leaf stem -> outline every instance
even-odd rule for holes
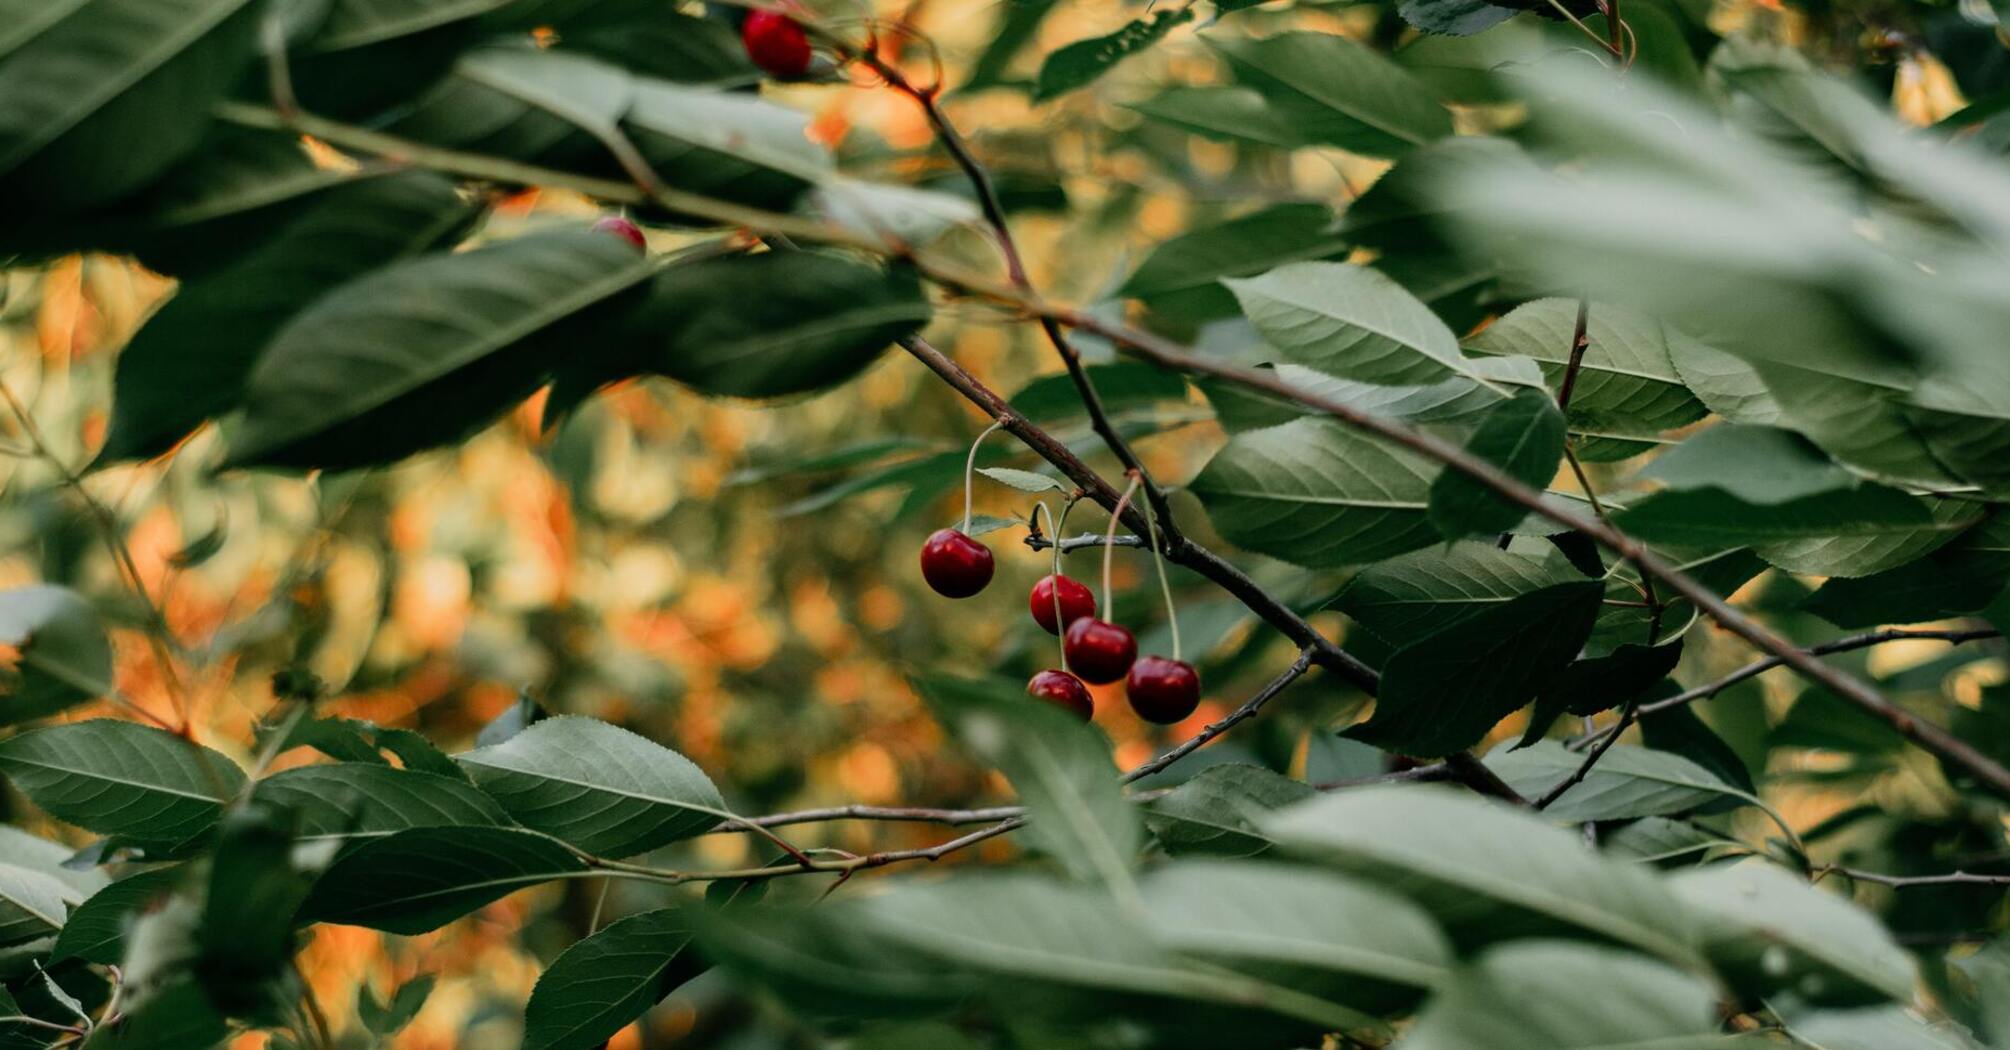
[[[1119,522],[1138,486],[1140,475],[1132,471],[1127,485],[1109,517],[1108,531],[1105,540],[1102,568],[1103,602],[1103,620],[1114,623],[1114,594],[1112,580],[1112,554],[1115,547],[1115,534]]]
[[[984,439],[1001,427],[1001,423],[994,421],[972,441],[967,457],[965,479],[964,506],[960,532],[968,533],[972,516],[974,480],[974,464],[979,447]]]

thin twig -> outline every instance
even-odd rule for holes
[[[953,826],[997,821],[1024,815],[1023,807],[1007,806],[976,809],[947,809],[920,807],[887,807],[863,805],[844,805],[778,813],[722,823],[713,829],[714,833],[744,832],[755,826],[771,828],[799,824],[849,820],[931,823]]]
[[[2002,637],[1995,629],[1925,629],[1887,628],[1833,640],[1808,647],[1803,651],[1812,656],[1823,656],[1903,640],[1937,640],[1955,644]],[[1783,665],[1786,661],[1778,656],[1770,656],[1749,664],[1716,680],[1640,706],[1638,714],[1643,717],[1712,697],[1736,684]],[[1602,741],[1611,731],[1604,730],[1573,742],[1571,747],[1580,748]]]
[[[1035,292],[991,175],[940,106],[939,89],[919,89],[901,70],[883,60],[870,46],[857,55],[893,89],[913,99],[919,105],[938,140],[973,187],[983,215],[993,231],[1006,266],[1007,275],[1014,287],[1030,295]],[[1127,472],[1141,476],[1147,497],[1169,541],[1181,535],[1174,521],[1168,499],[1111,420],[1079,353],[1055,319],[1041,316],[1038,325],[1063,362],[1093,428]]]
[[[1308,671],[1316,654],[1311,647],[1302,648],[1293,664],[1232,712],[1207,726],[1193,737],[1153,759],[1144,763],[1124,774],[1122,782],[1128,784],[1163,771],[1245,720],[1252,718],[1270,701]]]
[[[2010,886],[2010,875],[1973,873],[1961,871],[1939,874],[1915,876],[1892,875],[1839,866],[1827,866],[1816,872],[1816,881],[1830,874],[1841,875],[1854,880],[1873,883],[1899,889],[1918,887],[1948,885],[1979,885]]]
[[[1298,387],[1267,372],[1201,357],[1157,336],[1078,311],[1063,319],[1065,323],[1106,336],[1133,356],[1178,371],[1215,377],[1285,398],[1440,463],[1467,476],[1503,498],[1569,530],[1581,532],[1635,566],[1642,575],[1655,577],[1727,630],[1780,659],[1783,664],[1890,725],[1910,741],[1967,771],[1997,794],[2010,798],[2010,770],[1944,729],[1899,708],[1868,683],[1830,666],[1763,626],[1638,541],[1611,526],[1544,499],[1542,492],[1508,475],[1493,464],[1437,436],[1370,413],[1359,408]]]
[[[1638,705],[1630,698],[1622,708],[1619,720],[1602,740],[1570,775],[1547,791],[1532,803],[1537,810],[1546,809],[1572,788],[1582,782],[1633,722],[1638,712]]]

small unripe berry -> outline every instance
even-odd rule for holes
[[[959,530],[946,528],[929,535],[921,551],[920,559],[923,576],[930,587],[942,595],[952,598],[970,597],[982,591],[991,579],[995,568],[992,552],[982,544]]]
[[[1135,712],[1146,721],[1166,725],[1177,723],[1192,714],[1198,705],[1201,694],[1198,674],[1190,664],[1157,656],[1145,656],[1132,666],[1126,678],[1127,696]]]
[[[617,216],[607,216],[596,221],[592,227],[593,231],[613,234],[633,244],[636,248],[646,250],[647,244],[643,232],[636,224],[625,218]]]
[[[762,10],[750,13],[743,23],[741,33],[743,44],[751,61],[769,75],[779,79],[797,79],[808,71],[812,56],[811,46],[802,27],[791,18],[778,12]]]
[[[1094,616],[1095,600],[1090,588],[1067,576],[1050,574],[1037,582],[1032,589],[1029,598],[1029,607],[1032,617],[1047,633],[1058,635],[1068,625],[1084,617]],[[1057,591],[1058,595],[1059,617],[1057,621]]]
[[[1064,637],[1064,654],[1071,669],[1084,681],[1095,684],[1111,683],[1123,678],[1136,658],[1136,642],[1131,632],[1123,627],[1094,617],[1075,620],[1066,630]]]
[[[1059,669],[1047,669],[1034,674],[1026,689],[1029,695],[1054,704],[1075,715],[1086,722],[1093,717],[1093,699],[1086,686],[1074,675]]]

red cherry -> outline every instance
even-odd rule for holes
[[[1166,725],[1177,723],[1192,714],[1197,707],[1201,696],[1199,677],[1191,664],[1156,656],[1145,656],[1132,666],[1126,678],[1126,690],[1131,706],[1140,717],[1149,722]]]
[[[1067,576],[1049,574],[1034,585],[1029,598],[1029,608],[1034,619],[1048,634],[1060,634],[1063,627],[1085,617],[1093,616],[1095,611],[1095,598],[1087,586]],[[1056,590],[1059,594],[1059,611],[1060,623],[1056,621]]]
[[[1129,629],[1092,617],[1074,620],[1066,630],[1064,638],[1064,653],[1072,670],[1087,683],[1104,684],[1120,680],[1136,658],[1136,641]]]
[[[1027,694],[1054,704],[1075,715],[1087,723],[1093,717],[1093,699],[1087,688],[1079,678],[1063,670],[1047,669],[1039,672],[1032,677],[1027,687]]]
[[[594,232],[604,232],[618,236],[634,245],[636,248],[646,250],[647,245],[643,232],[635,223],[618,216],[607,216],[596,221],[592,228]]]
[[[810,44],[801,26],[788,16],[776,11],[753,11],[744,21],[741,32],[744,47],[753,63],[771,76],[781,79],[794,79],[803,76],[809,68],[812,54]]]
[[[992,551],[959,530],[944,528],[930,535],[922,548],[920,558],[924,578],[934,591],[951,598],[965,598],[981,592],[992,578],[995,566]]]

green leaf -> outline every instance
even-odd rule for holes
[[[142,842],[174,845],[192,839],[213,827],[224,803],[235,797],[245,781],[244,774],[228,757],[159,729],[108,718],[40,728],[0,741],[0,769],[18,790],[54,817],[103,835],[116,835]]]
[[[424,251],[460,234],[475,211],[458,196],[451,182],[430,173],[406,172],[385,177],[358,180],[324,190],[275,236],[231,265],[186,284],[135,333],[118,357],[112,426],[97,460],[102,463],[161,455],[201,422],[237,406],[247,377],[270,340],[286,323],[326,291],[402,257]]]
[[[636,854],[707,831],[730,814],[712,781],[686,757],[632,732],[588,717],[558,716],[539,721],[503,743],[457,756],[477,784],[519,821],[592,853],[618,857]]]
[[[1684,385],[1671,357],[1676,346],[1696,342],[1655,318],[1617,305],[1594,301],[1587,312],[1586,347],[1570,401],[1569,416],[1574,428],[1652,435],[1697,421],[1706,410]],[[1578,301],[1549,297],[1521,305],[1469,339],[1465,349],[1475,354],[1527,356],[1540,362],[1551,388],[1559,388],[1571,354]]]
[[[1387,385],[1432,383],[1473,372],[1460,350],[1455,335],[1424,304],[1379,271],[1351,264],[1310,261],[1286,264],[1254,278],[1224,280],[1253,324],[1287,359],[1342,378]]]
[[[1517,8],[1500,6],[1480,0],[1404,0],[1398,6],[1399,15],[1409,24],[1427,32],[1458,36],[1468,36],[1485,31],[1519,14]]]
[[[1426,990],[1443,979],[1452,960],[1449,945],[1430,915],[1408,900],[1372,885],[1307,867],[1254,862],[1198,861],[1172,864],[1155,871],[1144,883],[1147,928],[1159,943],[1175,951],[1256,978],[1376,1015],[1413,1007]]]
[[[1145,100],[1119,103],[1148,117],[1212,140],[1250,143],[1287,150],[1308,144],[1284,117],[1274,110],[1262,94],[1246,87],[1218,86],[1172,86]]]
[[[1059,883],[1028,873],[990,873],[930,884],[910,884],[895,892],[859,901],[853,908],[872,939],[887,949],[916,954],[949,972],[975,975],[980,996],[1007,1017],[1022,1013],[1082,1018],[1107,1017],[1113,1013],[1184,1034],[1190,1044],[1204,1030],[1235,1032],[1238,1025],[1269,1025],[1257,1009],[1329,1028],[1355,1027],[1366,1019],[1344,1007],[1218,969],[1189,965],[1130,922],[1106,894],[1087,887]]]
[[[1605,858],[1585,846],[1579,836],[1524,810],[1510,809],[1465,792],[1433,786],[1370,786],[1327,795],[1279,811],[1261,823],[1282,854],[1326,865],[1399,890],[1434,914],[1461,947],[1531,936],[1569,936],[1623,943],[1682,964],[1700,962],[1687,915],[1654,875],[1630,863]]]
[[[651,0],[600,0],[574,15],[553,20],[563,50],[587,54],[641,75],[677,82],[732,87],[756,83],[762,75],[753,65],[732,25],[724,20],[669,10]]]
[[[192,976],[174,975],[162,987],[132,1005],[117,1024],[99,1025],[82,1045],[83,1050],[205,1050],[220,1045],[230,1032],[225,1018],[209,1000],[203,988]]]
[[[225,813],[208,860],[201,915],[194,939],[200,950],[199,976],[213,1003],[229,1014],[257,1016],[271,1011],[272,1001],[266,987],[283,973],[296,948],[294,916],[328,855],[294,851],[294,814],[269,803],[255,800],[233,807]]]
[[[1850,903],[1766,862],[1704,868],[1678,874],[1668,885],[1701,924],[1707,955],[1751,995],[1787,990],[1808,1002],[1847,1004],[1873,1002],[1887,997],[1904,1003],[1912,999],[1916,975],[1912,959],[1873,916]]]
[[[12,863],[0,861],[0,944],[13,944],[49,936],[58,932],[63,926],[70,909],[84,898],[76,889],[52,875]]]
[[[688,975],[670,968],[694,933],[690,918],[681,909],[662,909],[629,916],[573,944],[547,968],[534,987],[525,1009],[524,1050],[588,1050],[601,1045],[666,995]]]
[[[1869,576],[1912,563],[1956,541],[1968,527],[1980,521],[1988,507],[1967,499],[1925,499],[1931,522],[1908,530],[1860,536],[1825,536],[1763,544],[1754,551],[1769,564],[1794,574],[1850,578]]]
[[[0,725],[20,723],[52,715],[111,691],[113,666],[111,646],[99,616],[85,599],[67,588],[51,585],[33,585],[0,591],[0,643],[19,650],[12,676],[0,677],[5,694],[0,700]]]
[[[1999,513],[1941,549],[1903,566],[1854,579],[1829,579],[1803,604],[1803,608],[1840,627],[1865,627],[1883,624],[1916,623],[1978,613],[1987,608],[2010,584],[2010,517]]]
[[[1159,12],[1132,21],[1113,33],[1068,44],[1050,53],[1042,64],[1033,93],[1034,102],[1044,102],[1092,83],[1125,58],[1149,48],[1176,27],[1192,20],[1194,16],[1191,6]]]
[[[1731,423],[1705,430],[1658,457],[1640,475],[1663,482],[1666,489],[1632,503],[1614,517],[1615,524],[1643,540],[1702,545],[1745,545],[1761,540],[1795,541],[1812,537],[1905,534],[1933,524],[1926,504],[1897,490],[1866,482],[1832,461],[1800,435],[1776,428]]]
[[[1343,379],[1299,365],[1286,363],[1270,366],[1278,378],[1297,390],[1322,397],[1381,416],[1414,423],[1469,424],[1483,418],[1485,413],[1505,400],[1513,387],[1541,387],[1541,378],[1534,362],[1521,358],[1493,358],[1471,362],[1479,378],[1456,377],[1425,385],[1390,385]],[[1201,384],[1222,425],[1232,433],[1277,425],[1302,416],[1319,414],[1297,402],[1222,381],[1208,381]]]
[[[807,115],[748,93],[638,80],[621,126],[657,174],[672,187],[714,198],[775,210],[790,210],[812,186],[833,174],[830,154],[809,136]]]
[[[1322,567],[1372,562],[1428,546],[1439,539],[1426,517],[1429,488],[1440,467],[1433,460],[1370,437],[1334,420],[1307,418],[1234,436],[1190,483],[1190,490],[1203,501],[1216,528],[1238,546],[1305,566]]]
[[[1237,79],[1263,94],[1282,121],[1303,137],[1365,155],[1391,157],[1453,133],[1449,113],[1434,99],[1432,90],[1381,55],[1342,36],[1313,32],[1288,32],[1259,40],[1212,35],[1202,37],[1233,66]]]
[[[1704,978],[1631,953],[1562,942],[1534,941],[1493,948],[1460,970],[1438,991],[1413,1028],[1399,1043],[1400,1050],[1618,1050],[1623,1047],[1687,1050],[1733,1045],[1732,1039],[1718,1034],[1715,990]]]
[[[415,828],[370,841],[336,861],[318,881],[300,911],[299,921],[361,926],[411,936],[441,927],[517,890],[556,879],[575,877],[590,869],[563,843],[534,831],[466,826]]]
[[[977,473],[1022,492],[1035,493],[1050,491],[1067,492],[1071,489],[1056,478],[1034,472],[1009,468],[990,467],[977,469]]]
[[[1360,570],[1337,595],[1331,606],[1350,617],[1359,626],[1391,646],[1438,631],[1458,621],[1543,588],[1579,581],[1582,577],[1561,556],[1499,550],[1493,543],[1460,542],[1383,561]]]
[[[245,423],[232,439],[230,464],[339,469],[393,461],[417,451],[462,438],[532,391],[548,370],[554,328],[640,282],[654,267],[617,236],[582,230],[535,234],[465,253],[418,258],[378,269],[323,296],[279,330],[251,373],[245,393]]]
[[[1225,764],[1208,767],[1144,807],[1144,821],[1162,848],[1175,857],[1188,855],[1250,857],[1268,850],[1271,844],[1259,831],[1255,820],[1263,813],[1313,796],[1311,786],[1251,764]]]
[[[1668,345],[1669,360],[1682,383],[1710,410],[1728,422],[1772,426],[1781,423],[1784,412],[1757,370],[1737,357],[1693,339],[1674,339]]]
[[[1347,735],[1385,749],[1418,756],[1437,757],[1473,746],[1499,721],[1532,699],[1541,686],[1575,657],[1590,634],[1602,603],[1603,587],[1594,580],[1552,586],[1525,594],[1400,647],[1385,664],[1376,706],[1371,719],[1348,730]]]
[[[1115,293],[1120,296],[1142,299],[1211,287],[1223,278],[1247,277],[1295,261],[1327,257],[1344,249],[1344,243],[1336,234],[1334,213],[1323,204],[1282,202],[1225,222],[1182,233],[1155,248]]]
[[[336,0],[314,41],[314,47],[326,50],[354,48],[403,36],[410,36],[459,21],[475,18],[507,6],[518,0],[442,0],[421,4],[413,4],[404,0]]]
[[[911,269],[884,269],[826,252],[778,251],[698,261],[668,268],[651,282],[646,299],[623,320],[621,332],[641,344],[640,366],[711,395],[757,398],[788,396],[833,386],[862,372],[892,343],[925,327],[933,312]]]
[[[1122,791],[1105,737],[1054,706],[1027,697],[1022,690],[1000,681],[935,675],[917,679],[915,683],[944,727],[970,752],[1002,771],[1029,810],[1027,836],[1079,879],[1099,881],[1120,893],[1133,887],[1131,872],[1143,838],[1138,815]]]
[[[1639,818],[1688,812],[1725,798],[1753,801],[1748,794],[1685,757],[1642,747],[1615,746],[1607,751],[1590,773],[1542,811],[1553,819],[1570,823]],[[1553,741],[1543,741],[1526,748],[1489,755],[1486,764],[1509,785],[1527,797],[1540,797],[1575,773],[1588,756]]]
[[[1186,402],[1188,394],[1186,380],[1178,374],[1150,365],[1132,362],[1088,365],[1084,369],[1108,412],[1114,415],[1151,409],[1164,402]],[[1009,400],[1012,407],[1035,422],[1048,423],[1086,417],[1086,410],[1072,377],[1063,372],[1034,379],[1014,393]]]
[[[1787,1030],[1800,1045],[1826,1050],[1975,1050],[1975,1044],[1951,1027],[1936,1027],[1920,1019],[1904,1006],[1883,1006],[1843,1010],[1827,1010],[1791,1013],[1787,1018]]]
[[[1497,467],[1516,480],[1538,490],[1546,488],[1555,475],[1565,447],[1565,420],[1546,390],[1525,388],[1490,412],[1468,440],[1465,451]],[[1529,512],[1523,507],[1509,503],[1472,478],[1456,471],[1442,471],[1431,487],[1427,514],[1433,526],[1448,539],[1500,532],[1518,524]]]
[[[74,958],[104,965],[119,964],[126,953],[126,935],[134,916],[142,913],[171,893],[180,882],[184,873],[181,869],[170,867],[139,872],[111,883],[85,899],[73,909],[50,951],[53,962]]]
[[[291,768],[263,779],[253,789],[253,798],[295,812],[298,822],[297,840],[303,843],[334,840],[345,844],[381,837],[414,827],[457,826],[509,826],[512,822],[495,800],[462,779],[381,764],[347,762]]]
[[[422,974],[397,987],[388,1004],[378,1004],[367,980],[359,983],[357,993],[357,1017],[372,1034],[380,1037],[388,1037],[402,1030],[417,1016],[432,992],[436,977],[431,974]]]
[[[11,39],[0,60],[0,96],[9,100],[0,120],[0,195],[29,212],[74,212],[112,202],[151,183],[197,146],[210,120],[210,108],[230,90],[253,56],[253,35],[261,6],[245,0],[92,0],[37,33]]]

